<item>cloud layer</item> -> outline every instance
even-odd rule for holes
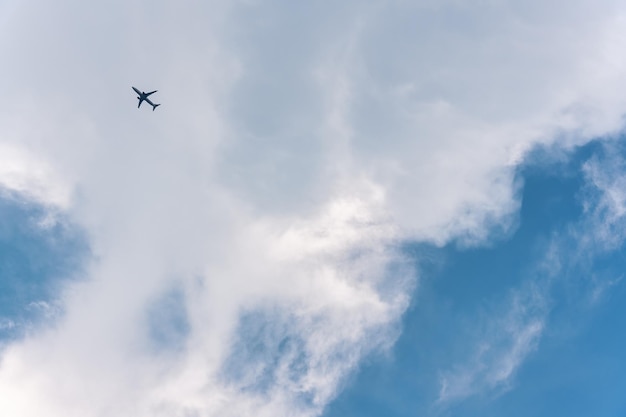
[[[621,129],[625,101],[623,11],[613,2],[526,3],[523,7],[505,2],[381,2],[299,6],[286,2],[185,2],[174,5],[138,1],[89,6],[71,0],[52,5],[34,0],[6,5],[12,19],[3,21],[0,47],[9,64],[1,70],[1,137],[0,184],[70,216],[88,234],[93,251],[86,278],[69,286],[58,296],[64,312],[45,329],[4,349],[0,370],[0,414],[16,416],[213,416],[318,415],[365,355],[391,346],[418,278],[399,248],[404,240],[476,244],[511,229],[518,205],[514,169],[529,148],[546,142],[569,146]],[[480,370],[494,384],[506,379],[532,346],[541,323],[519,319],[513,312],[510,319],[524,328],[527,337],[503,341],[515,353],[504,375]],[[159,89],[157,112],[136,110],[130,86]]]

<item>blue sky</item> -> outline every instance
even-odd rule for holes
[[[80,273],[81,265],[88,257],[88,245],[80,230],[67,223],[61,218],[50,217],[45,208],[10,193],[4,192],[0,201],[1,224],[0,229],[1,285],[0,338],[1,344],[20,336],[39,323],[42,317],[54,315],[59,307],[54,302],[65,280],[72,278],[76,279]]]
[[[583,164],[595,155],[603,164],[606,153],[622,148],[598,140],[556,160],[545,150],[538,150],[518,171],[523,184],[518,226],[512,234],[483,247],[466,249],[453,243],[442,248],[417,246],[409,249],[418,262],[424,262],[424,278],[411,306],[402,320],[403,332],[389,355],[369,359],[326,412],[324,416],[402,416],[417,415],[500,416],[600,415],[604,416],[621,415],[626,408],[622,392],[625,382],[623,353],[626,340],[621,331],[624,325],[624,288],[622,281],[625,259],[623,245],[593,257],[590,263],[578,260],[567,248],[579,244],[566,233],[569,228],[582,228],[587,218],[582,205],[588,201]],[[550,280],[537,271],[537,264],[543,261],[547,247],[558,235],[565,235],[560,244],[564,245],[565,263],[570,264],[548,284],[546,326],[541,338],[509,381],[501,387],[487,387],[468,398],[445,404],[438,402],[441,372],[455,362],[464,360],[478,342],[491,343],[480,324],[502,313],[510,299],[510,293],[533,281]],[[594,286],[609,285],[597,299],[590,299]]]
[[[492,2],[353,0],[303,5],[285,1],[117,1],[95,5],[77,1],[8,0],[0,5],[0,242],[0,416],[231,417],[585,415],[623,415],[623,244],[626,238],[626,147],[622,144],[626,109],[626,8],[616,1]],[[138,108],[132,86],[154,93],[157,110]]]

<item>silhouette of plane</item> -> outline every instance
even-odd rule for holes
[[[141,105],[143,101],[145,101],[153,107],[153,112],[156,108],[156,107],[160,105],[161,104],[155,104],[147,97],[154,93],[158,91],[158,90],[146,93],[139,90],[133,86],[132,88],[138,95],[137,99],[139,100],[138,107],[138,109]]]

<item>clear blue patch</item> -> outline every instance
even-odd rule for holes
[[[58,216],[53,223],[42,224],[49,214],[46,208],[32,203],[8,192],[0,190],[0,342],[20,336],[26,328],[50,313],[49,306],[54,305],[54,301],[62,284],[69,279],[76,279],[83,263],[90,253],[86,238],[80,229],[70,223],[63,216]]]
[[[242,391],[263,395],[269,394],[279,380],[284,384],[291,384],[298,387],[300,379],[308,373],[308,361],[306,355],[306,347],[302,337],[290,330],[288,315],[281,311],[269,309],[258,309],[246,313],[241,316],[230,356],[225,362],[222,372],[222,378],[229,384]],[[302,406],[311,406],[314,401],[313,393],[302,389],[298,394],[298,400]]]
[[[157,352],[172,351],[181,351],[184,349],[190,330],[184,292],[181,288],[175,287],[165,293],[153,303],[150,306],[147,313],[148,321],[149,337],[153,347]]]

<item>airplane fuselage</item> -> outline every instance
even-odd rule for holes
[[[138,99],[139,100],[138,107],[139,108],[144,101],[145,101],[152,106],[153,110],[154,111],[159,104],[155,104],[147,97],[154,93],[158,91],[157,90],[147,93],[141,91],[134,87],[131,88],[138,94],[137,100]]]

